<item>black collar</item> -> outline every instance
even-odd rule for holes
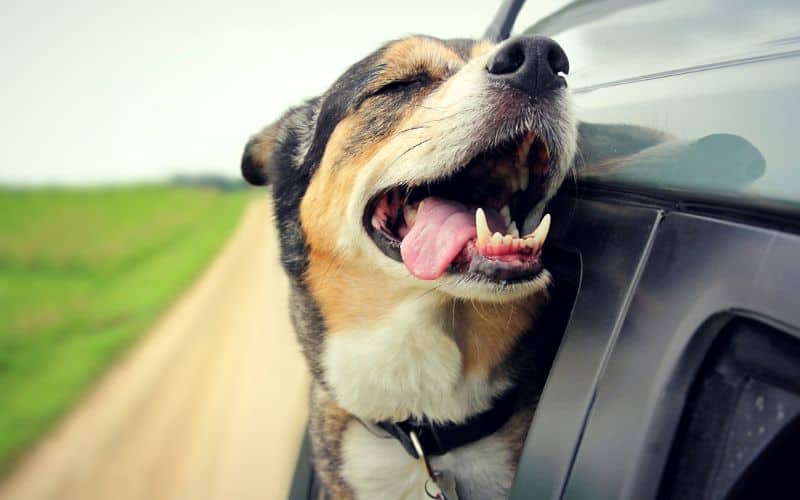
[[[494,400],[493,405],[487,410],[479,414],[473,415],[461,424],[436,424],[426,418],[420,419],[410,419],[400,422],[381,421],[375,424],[390,434],[399,441],[406,451],[415,459],[419,458],[410,437],[411,431],[415,432],[426,455],[432,456],[443,455],[454,449],[479,440],[492,434],[498,430],[509,420],[516,410],[516,404],[518,391],[516,385]]]

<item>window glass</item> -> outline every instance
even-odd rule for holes
[[[568,81],[575,95],[576,110],[582,122],[581,153],[578,164],[581,178],[671,191],[680,195],[711,195],[742,203],[766,204],[797,212],[800,208],[800,178],[794,148],[797,137],[795,119],[800,113],[800,2],[789,0],[754,2],[747,0],[716,0],[700,2],[693,0],[581,0],[566,4],[550,15],[536,17],[534,1],[524,8],[514,30],[518,33],[542,33],[556,38],[570,57],[571,69]]]

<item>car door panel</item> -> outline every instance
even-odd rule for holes
[[[660,210],[564,196],[557,199],[550,208],[554,223],[545,253],[551,248],[577,253],[581,260],[581,273],[577,297],[555,361],[552,367],[520,461],[519,470],[511,498],[557,498],[566,479],[583,428],[585,416],[593,401],[595,385],[628,303],[631,287],[646,253],[653,230],[660,216]],[[559,293],[557,281],[554,293]]]
[[[650,255],[605,370],[598,384],[596,400],[591,410],[564,497],[568,499],[641,499],[654,498],[688,390],[700,363],[714,338],[731,317],[752,317],[796,336],[800,331],[800,310],[794,288],[800,280],[800,266],[796,266],[796,256],[800,254],[800,236],[688,214],[670,213],[659,225]]]

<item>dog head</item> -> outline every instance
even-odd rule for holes
[[[543,216],[544,206],[568,173],[576,147],[576,127],[563,74],[568,72],[567,56],[555,42],[543,37],[519,37],[497,45],[483,41],[443,40],[416,36],[390,42],[348,69],[323,95],[291,110],[248,142],[242,162],[243,175],[250,183],[272,185],[284,267],[297,280],[324,280],[331,268],[348,269],[353,282],[336,286],[390,287],[396,292],[431,289],[451,297],[492,301],[513,300],[546,287],[540,253],[549,225],[549,216]]]

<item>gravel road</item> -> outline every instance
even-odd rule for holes
[[[276,242],[268,200],[264,197],[250,203],[229,243],[198,280],[115,366],[111,368],[65,419],[36,446],[0,486],[0,500],[214,500],[285,499],[305,423],[308,376],[292,332],[287,311],[286,280],[279,266]]]

